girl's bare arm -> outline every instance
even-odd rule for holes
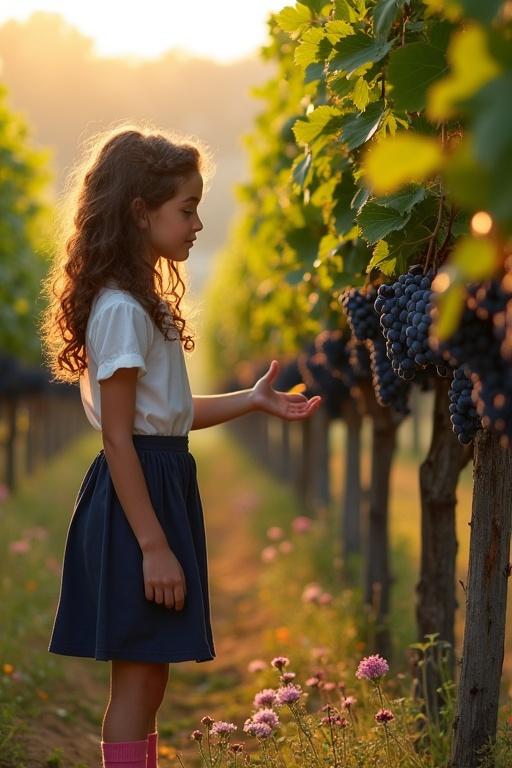
[[[142,550],[167,545],[167,540],[153,508],[140,462],[132,439],[135,410],[135,398],[137,374],[138,368],[124,368],[116,370],[110,378],[100,382],[102,433],[104,452],[117,496]]]
[[[286,420],[297,420],[307,418],[318,408],[322,400],[322,396],[316,395],[309,399],[299,392],[282,392],[272,389],[272,382],[277,375],[279,363],[273,359],[267,371],[255,384],[252,388],[239,391],[213,395],[193,396],[194,415],[191,429],[198,429],[215,425],[243,415],[251,411],[258,410],[274,415]]]

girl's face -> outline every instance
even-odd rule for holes
[[[202,196],[203,182],[201,175],[195,171],[180,187],[176,195],[163,203],[160,207],[152,211],[145,209],[139,197],[132,204],[138,225],[147,231],[148,243],[148,257],[154,265],[159,258],[163,258],[177,261],[183,261],[187,259],[197,232],[204,228],[197,212],[197,207]]]

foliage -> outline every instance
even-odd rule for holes
[[[51,178],[47,168],[50,157],[48,150],[34,149],[29,144],[28,127],[23,117],[14,113],[6,103],[7,91],[3,85],[0,89],[0,149],[2,164],[2,173],[0,179],[0,349],[33,361],[39,360],[39,345],[35,320],[35,310],[45,266],[44,252],[48,247],[50,217],[52,206],[45,196],[46,187]]]

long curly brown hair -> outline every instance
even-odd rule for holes
[[[130,203],[136,197],[141,197],[149,210],[154,210],[178,193],[180,185],[194,172],[200,172],[205,184],[213,173],[214,165],[210,151],[204,142],[142,124],[125,123],[94,135],[84,146],[84,157],[69,174],[62,196],[57,203],[58,221],[57,247],[47,275],[42,282],[42,292],[47,304],[41,315],[40,333],[47,364],[55,379],[75,384],[86,367],[85,333],[92,302],[97,292],[107,281],[115,280],[121,289],[129,291],[144,307],[167,339],[169,312],[185,349],[193,351],[195,344],[192,336],[185,332],[186,322],[180,311],[180,303],[186,287],[182,274],[183,266],[174,261],[159,259],[154,267],[146,260],[144,234],[138,227],[131,212]],[[167,286],[163,287],[164,273],[168,274]]]

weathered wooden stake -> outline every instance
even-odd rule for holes
[[[458,546],[456,534],[456,490],[460,472],[472,455],[472,450],[461,445],[453,432],[450,420],[448,396],[449,380],[440,378],[435,380],[435,395],[433,411],[433,430],[429,451],[420,468],[421,520],[421,553],[420,578],[416,588],[418,599],[416,610],[419,641],[423,641],[426,634],[439,633],[439,640],[447,641],[454,647],[454,624],[456,605],[456,555]],[[436,690],[440,683],[435,669],[428,663],[427,668],[427,691],[421,691],[421,695],[428,696],[430,705],[437,703]],[[449,670],[453,679],[455,670],[454,652],[449,653]]]
[[[512,515],[512,450],[501,448],[496,435],[483,430],[475,438],[474,479],[469,566],[466,593],[466,613],[462,662],[451,764],[451,768],[476,768],[479,762],[478,753],[487,742],[495,743],[500,686],[503,662],[507,588],[510,571],[510,538]]]

